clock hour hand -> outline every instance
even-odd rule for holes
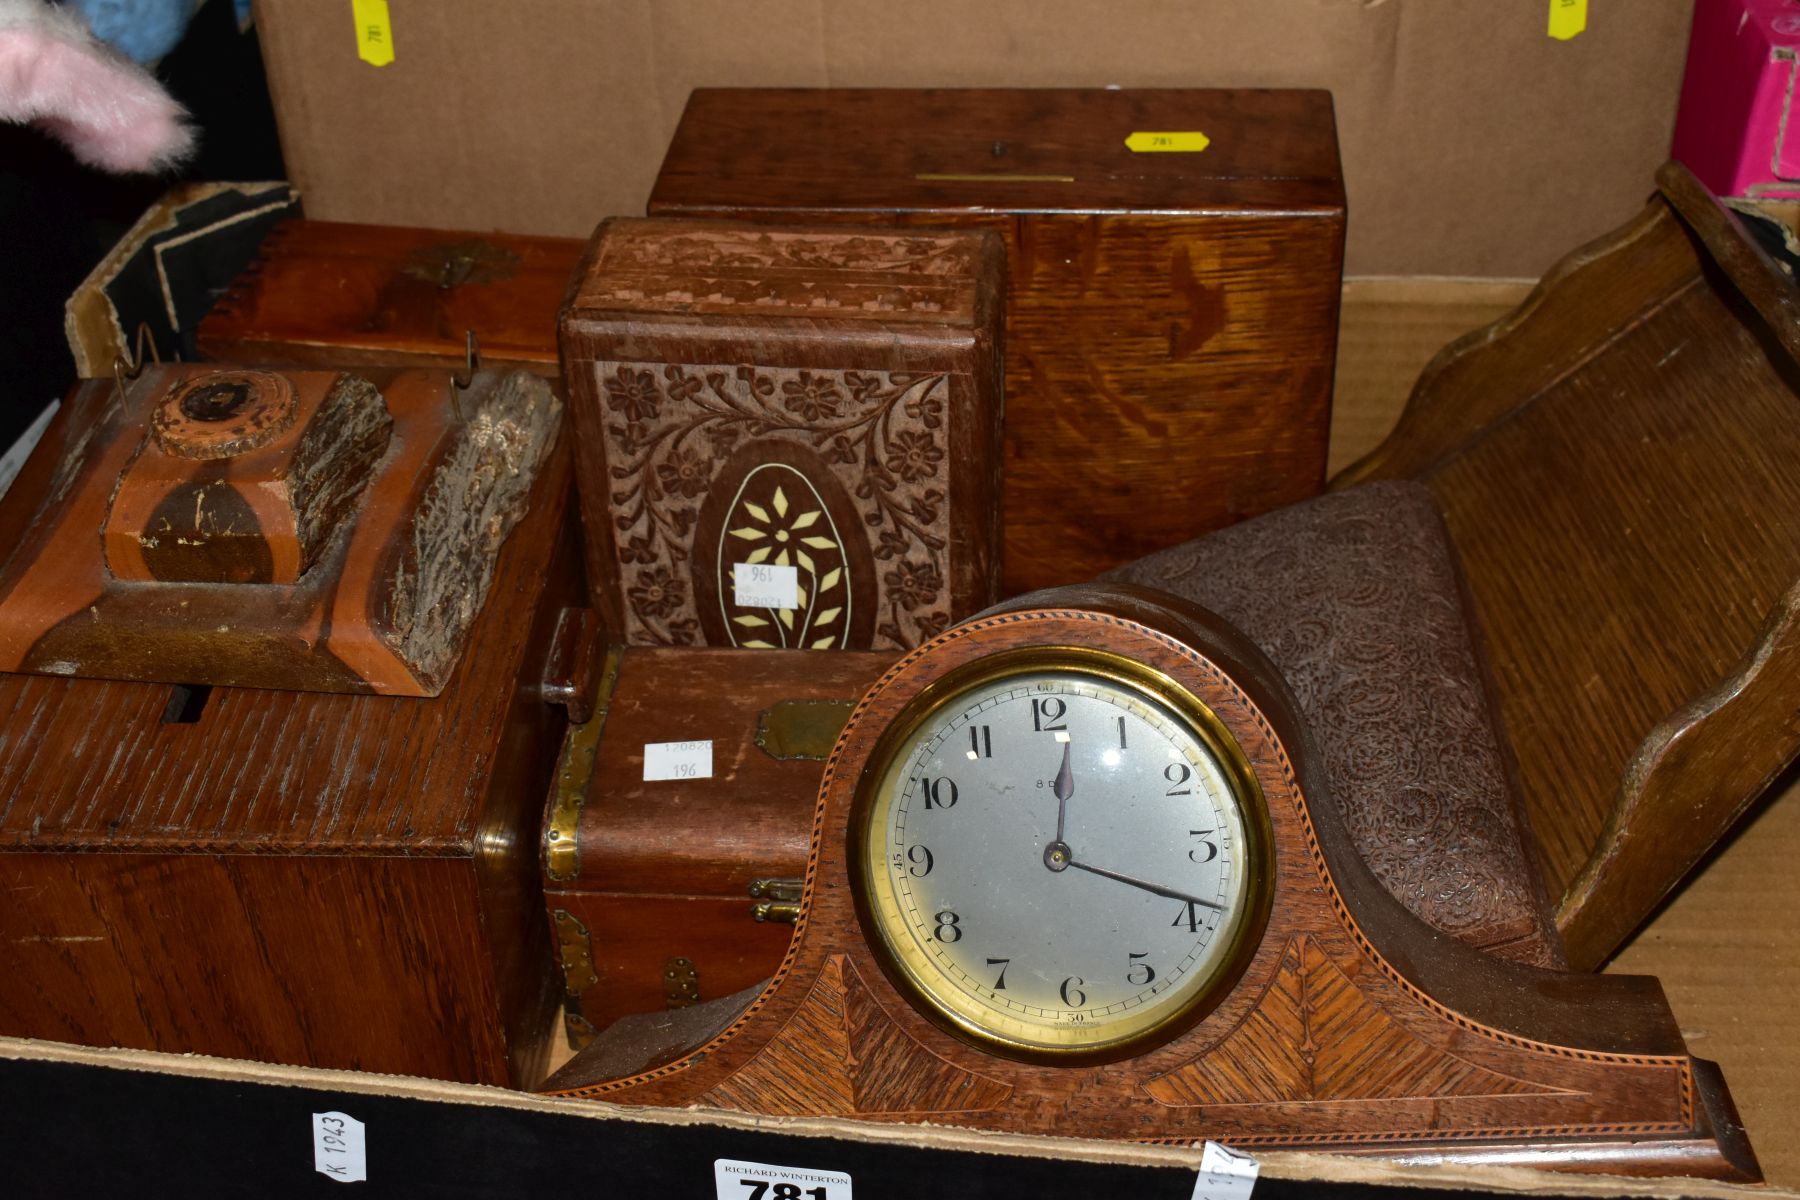
[[[1172,888],[1078,861],[1071,856],[1066,860],[1066,866],[1104,877],[1159,895],[1195,904],[1223,912],[1227,906],[1220,903],[1199,898]]]
[[[1074,785],[1071,764],[1071,744],[1064,740],[1061,764],[1053,784],[1053,791],[1059,803],[1055,841],[1060,843],[1064,840],[1065,819],[1067,802],[1074,792]]]

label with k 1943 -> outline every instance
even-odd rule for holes
[[[715,1177],[718,1200],[851,1200],[852,1192],[851,1178],[847,1173],[781,1166],[723,1158],[715,1160]]]

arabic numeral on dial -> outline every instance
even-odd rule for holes
[[[930,850],[921,844],[915,844],[907,848],[906,857],[911,865],[906,869],[913,878],[922,878],[929,875],[934,865],[934,858]]]
[[[1060,992],[1064,1005],[1073,1008],[1080,1008],[1086,1005],[1087,998],[1085,994],[1081,989],[1085,984],[1085,980],[1080,977],[1071,976],[1063,981]]]
[[[961,939],[960,918],[953,910],[944,910],[936,913],[934,935],[936,940],[946,943],[955,943]]]
[[[970,746],[969,757],[974,758],[993,758],[992,746],[991,727],[986,725],[970,726]]]
[[[996,991],[1006,990],[1005,976],[1007,967],[1010,963],[1010,958],[989,958],[985,960],[989,967],[999,966],[1000,970],[996,981],[992,988]]]
[[[1190,836],[1201,839],[1199,847],[1195,849],[1190,849],[1188,856],[1195,863],[1204,864],[1210,862],[1219,856],[1219,845],[1211,839],[1216,835],[1214,830],[1190,830]]]
[[[1147,986],[1157,978],[1156,971],[1146,962],[1138,961],[1148,957],[1148,952],[1128,952],[1128,958],[1131,964],[1126,977],[1126,981],[1137,986]]]
[[[1032,698],[1032,713],[1034,730],[1038,732],[1048,732],[1065,731],[1066,703],[1058,697]]]
[[[1171,923],[1171,927],[1180,927],[1185,926],[1188,932],[1193,933],[1198,932],[1202,926],[1204,919],[1197,902],[1190,900],[1185,902],[1182,909]]]
[[[1185,786],[1193,774],[1188,764],[1181,762],[1172,762],[1163,771],[1165,779],[1173,785],[1166,795],[1171,796],[1191,795],[1191,789]]]
[[[957,785],[950,779],[943,777],[932,779],[928,777],[921,777],[921,785],[925,798],[924,805],[926,809],[936,808],[945,809],[952,807],[957,803],[958,795]]]

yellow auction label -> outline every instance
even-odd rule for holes
[[[1127,148],[1135,153],[1171,152],[1178,153],[1195,153],[1205,150],[1210,144],[1210,140],[1204,133],[1197,131],[1153,132],[1140,131],[1129,134],[1124,141]]]
[[[1588,10],[1588,0],[1550,0],[1548,24],[1548,34],[1553,39],[1567,41],[1582,33],[1586,29]]]
[[[386,66],[394,61],[394,53],[388,0],[352,0],[352,4],[359,58],[373,66]]]

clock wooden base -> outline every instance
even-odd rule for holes
[[[961,626],[901,660],[859,704],[826,766],[797,938],[779,972],[757,997],[657,1065],[630,1062],[605,1036],[551,1080],[552,1090],[624,1103],[705,1106],[774,1115],[859,1117],[1071,1136],[1158,1141],[1219,1140],[1242,1146],[1318,1148],[1429,1159],[1494,1160],[1582,1170],[1755,1179],[1759,1172],[1715,1067],[1689,1055],[1655,980],[1555,973],[1491,959],[1427,928],[1388,895],[1354,853],[1308,736],[1273,666],[1234,631],[1209,614],[1139,589],[1090,587],[1035,594]],[[1167,677],[1203,702],[1238,744],[1268,812],[1272,869],[1267,922],[1247,962],[1199,1020],[1161,1044],[1116,1060],[1024,1061],[947,1030],[903,988],[859,915],[847,847],[859,806],[859,776],[935,679],[1023,646],[1102,648]],[[1046,920],[1080,920],[1079,912],[1055,912]]]

